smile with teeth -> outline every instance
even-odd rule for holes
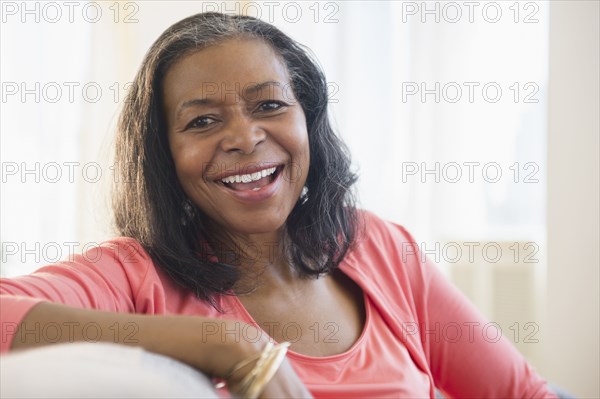
[[[228,188],[235,190],[248,190],[257,191],[272,182],[276,171],[278,167],[273,167],[261,170],[254,173],[246,174],[242,174],[229,176],[220,180]]]

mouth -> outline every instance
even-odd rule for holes
[[[278,165],[258,170],[252,173],[231,175],[215,181],[230,190],[237,191],[244,191],[257,192],[274,182],[280,175],[285,165]]]

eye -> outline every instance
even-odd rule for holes
[[[279,110],[289,105],[281,101],[275,100],[268,100],[260,103],[257,108],[257,111],[262,112],[271,112]]]
[[[189,129],[204,129],[217,122],[215,118],[208,116],[200,116],[195,118],[190,122],[186,125],[186,130]]]

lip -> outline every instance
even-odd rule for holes
[[[214,176],[215,177],[211,176],[211,180],[218,182],[223,179],[231,176],[256,173],[260,171],[274,167],[278,168],[283,166],[283,163],[269,162],[256,163],[249,163],[244,167],[240,167],[238,163],[234,166],[233,170],[227,170]]]
[[[278,165],[274,180],[259,190],[255,191],[251,190],[234,190],[227,187],[219,180],[214,182],[219,186],[219,188],[239,201],[248,202],[261,202],[274,196],[280,187],[284,170],[284,165]],[[271,165],[267,167],[260,167],[255,169],[254,172],[245,172],[246,173],[252,173],[275,166]],[[226,175],[222,178],[234,175],[239,174],[240,172]],[[247,168],[248,171],[253,169]]]

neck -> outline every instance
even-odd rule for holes
[[[283,228],[275,232],[260,234],[243,235],[223,234],[210,234],[215,238],[214,251],[220,261],[234,265],[242,269],[242,275],[233,291],[240,294],[272,289],[276,287],[291,286],[297,283],[301,280],[290,264],[289,257],[286,253],[285,236]]]

